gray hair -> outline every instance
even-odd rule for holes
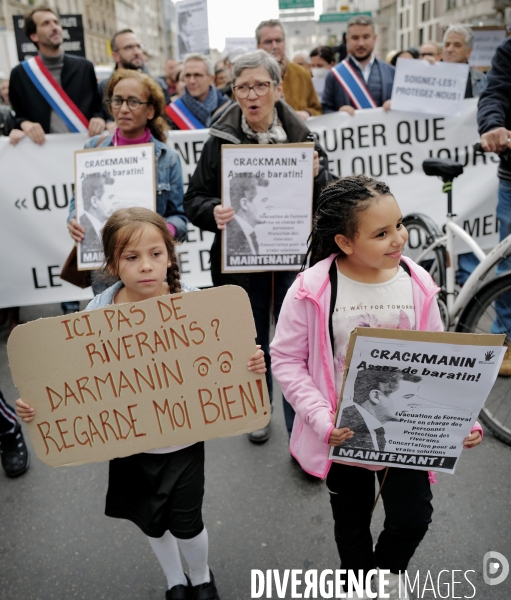
[[[459,34],[464,37],[467,49],[472,49],[473,47],[474,38],[473,33],[471,28],[465,25],[459,24],[454,24],[449,26],[444,35],[443,39],[444,43],[447,37],[450,33],[454,33]]]
[[[205,64],[208,75],[213,75],[215,74],[213,65],[210,59],[205,55],[201,53],[190,53],[184,56],[183,63],[183,70],[186,66],[186,63],[190,61],[201,61]]]
[[[354,17],[353,17],[348,21],[347,26],[347,31],[352,26],[358,25],[363,26],[370,26],[375,30],[374,20],[372,18],[365,15],[359,15]]]
[[[245,69],[254,69],[260,67],[262,67],[267,70],[272,81],[277,85],[282,81],[280,66],[274,57],[262,50],[257,50],[240,56],[235,62],[232,70],[233,78],[233,85],[235,85],[237,79]]]
[[[294,60],[299,57],[305,58],[304,59],[307,64],[310,64],[311,62],[311,58],[308,52],[306,51],[297,51],[293,56],[293,60]]]
[[[285,40],[285,31],[283,26],[280,20],[276,19],[270,19],[261,22],[256,29],[255,34],[256,40],[258,45],[260,42],[261,30],[265,27],[280,27],[283,33],[283,37]]]

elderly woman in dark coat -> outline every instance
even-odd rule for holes
[[[267,364],[267,383],[272,399],[272,383],[269,344],[272,301],[276,320],[287,291],[297,273],[281,271],[239,274],[221,274],[221,232],[234,218],[234,208],[221,205],[221,148],[222,144],[293,143],[314,141],[313,135],[292,109],[282,99],[282,79],[279,65],[273,57],[261,50],[241,55],[235,62],[232,81],[233,96],[237,101],[210,128],[210,136],[205,145],[195,172],[190,182],[184,201],[185,212],[194,225],[216,234],[211,250],[211,270],[214,286],[232,284],[242,286],[249,295],[256,325],[257,341],[265,352]],[[314,184],[313,201],[317,201],[321,187],[334,178],[327,169],[328,160],[323,149],[316,143],[314,166]],[[269,426],[248,435],[253,443],[267,442],[270,433]],[[291,432],[294,413],[289,404],[284,400],[286,426]]]

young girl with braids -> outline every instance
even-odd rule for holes
[[[182,446],[167,447],[110,461],[108,487],[105,513],[109,516],[131,520],[146,534],[167,578],[166,600],[219,600],[213,576],[208,566],[208,536],[202,520],[202,504],[204,489],[204,441]],[[112,304],[135,302],[171,293],[195,291],[180,280],[174,241],[163,218],[150,210],[139,208],[117,210],[106,222],[102,234],[105,258],[105,271],[119,280],[90,302],[85,310],[92,310]],[[257,373],[265,373],[264,352],[258,348],[248,362],[248,369]],[[16,401],[18,415],[27,423],[34,418],[35,410],[20,399]],[[190,578],[185,575],[182,566],[179,549],[188,563]]]
[[[343,569],[367,573],[377,568],[390,570],[388,590],[391,598],[398,598],[400,577],[427,531],[432,515],[430,480],[426,471],[332,462],[328,457],[330,446],[355,442],[356,434],[347,427],[336,428],[333,423],[342,382],[345,359],[350,333],[357,326],[442,331],[442,324],[435,297],[438,290],[427,272],[401,254],[409,235],[402,223],[402,214],[387,185],[364,176],[353,176],[335,181],[324,188],[320,197],[308,248],[310,268],[302,271],[289,290],[283,304],[271,349],[272,370],[285,396],[297,413],[290,441],[290,451],[305,471],[322,479],[326,477],[335,525],[335,537]],[[375,497],[375,474],[381,485],[386,471],[385,483],[381,490],[386,517],[384,527],[374,549],[370,529],[371,515]],[[482,438],[482,428],[476,423],[463,445],[467,448],[478,445]],[[384,387],[381,392],[386,395],[390,391]]]

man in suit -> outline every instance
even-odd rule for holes
[[[400,372],[393,372],[364,369],[358,372],[354,386],[353,405],[346,407],[342,413],[339,428],[348,427],[354,432],[354,436],[343,443],[342,448],[354,448],[384,452],[386,443],[384,426],[387,422],[396,420],[396,412],[408,404],[412,404],[417,395],[418,383],[423,379],[418,376]]]
[[[38,6],[25,15],[24,28],[25,34],[38,48],[42,62],[55,80],[63,89],[89,122],[88,132],[91,137],[102,133],[106,124],[102,117],[101,100],[98,92],[97,81],[93,64],[89,61],[83,58],[65,54],[61,47],[63,40],[62,29],[58,15],[48,6]],[[34,143],[43,144],[47,133],[69,133],[70,129],[38,90],[20,63],[11,71],[9,91],[12,107],[16,115],[16,124]],[[17,143],[21,137],[11,137],[11,143]]]
[[[347,59],[348,65],[360,82],[360,85],[366,89],[377,107],[383,107],[386,111],[390,109],[390,102],[395,71],[394,67],[376,58],[374,52],[377,36],[375,32],[373,19],[364,15],[354,17],[349,20],[346,41],[348,55]],[[340,82],[339,78],[333,71],[344,63],[338,63],[327,76],[322,99],[323,113],[329,113],[339,111],[354,115],[357,105],[353,98],[352,90],[347,90]]]
[[[252,254],[256,255],[260,253],[259,245],[254,227],[264,221],[263,215],[272,207],[267,191],[269,180],[252,177],[246,172],[247,177],[233,177],[230,182],[230,202],[235,211],[234,219],[228,223],[226,227],[227,247],[227,256]]]
[[[82,195],[84,212],[79,216],[79,222],[85,230],[84,234],[84,238],[80,245],[83,261],[83,254],[93,252],[102,252],[101,232],[104,225],[115,209],[115,196],[112,187],[109,191],[104,187],[113,185],[115,180],[111,177],[106,176],[100,173],[93,173],[84,177],[82,181]]]

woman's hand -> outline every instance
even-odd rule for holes
[[[213,212],[216,224],[219,230],[224,230],[227,224],[234,219],[235,213],[233,207],[224,207],[221,205],[216,205]]]
[[[89,122],[89,126],[88,130],[89,134],[89,137],[93,137],[102,133],[105,129],[105,123],[104,119],[96,117],[97,118],[91,118]]]
[[[81,242],[84,238],[85,228],[74,218],[69,221],[68,226],[68,230],[70,235],[75,242]]]
[[[355,110],[352,106],[348,105],[344,105],[339,108],[339,112],[346,112],[352,116],[356,115],[355,114]]]
[[[261,346],[257,345],[258,350],[250,357],[248,364],[248,370],[258,374],[264,374],[266,371],[266,366],[264,356],[264,351],[261,350]]]
[[[19,141],[25,137],[26,135],[24,132],[19,129],[13,129],[9,134],[9,141],[13,146],[17,145]]]
[[[337,446],[350,439],[353,437],[354,433],[353,431],[346,427],[346,428],[339,429],[337,428],[333,429],[330,435],[328,443],[332,446]]]
[[[32,421],[35,415],[35,409],[29,405],[24,402],[20,397],[15,403],[16,407],[16,412],[18,416],[23,422],[28,423]]]
[[[469,436],[463,440],[463,446],[465,449],[469,449],[475,447],[480,444],[482,440],[482,436],[480,431],[476,429],[476,431],[471,432]]]
[[[313,177],[317,177],[319,173],[320,163],[319,159],[319,155],[317,151],[314,151],[313,168]]]

